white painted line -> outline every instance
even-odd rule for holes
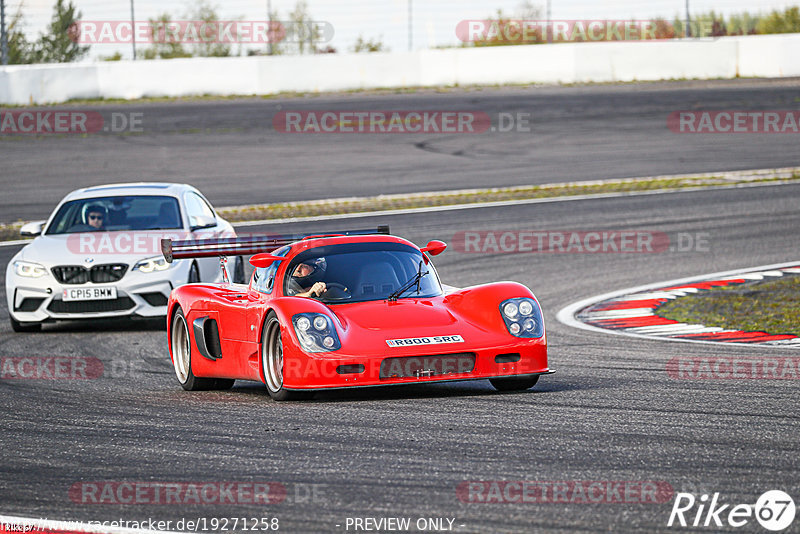
[[[717,333],[728,333],[736,331],[734,330],[727,330],[720,327],[705,327],[702,325],[694,325],[698,327],[698,329],[694,331],[688,333],[706,334]]]
[[[0,242],[0,247],[13,246],[26,244],[32,242],[32,240],[17,240],[13,241],[4,241]]]
[[[683,293],[684,295],[687,293],[697,293],[701,291],[701,289],[694,287],[682,287],[671,290],[669,291],[676,294]]]
[[[800,339],[787,339],[783,340],[776,340],[765,342],[765,344],[773,345],[778,346],[787,346],[793,348],[800,348]]]
[[[761,271],[792,268],[797,267],[800,261],[797,260],[790,262],[745,268],[708,274],[649,284],[615,291],[580,300],[561,309],[557,314],[557,318],[561,323],[574,328],[600,333],[630,337],[653,341],[657,340],[687,343],[708,344],[747,347],[766,347],[785,346],[793,348],[800,347],[800,339],[794,340],[790,343],[780,345],[776,342],[758,343],[725,342],[677,338],[660,337],[633,333],[623,330],[614,330],[593,326],[580,321],[576,317],[577,313],[590,306],[606,300],[618,299],[626,295],[658,290],[663,287],[679,286],[714,279],[720,279],[754,271]],[[685,290],[689,288],[680,288]]]
[[[545,198],[538,198],[480,203],[473,203],[445,206],[436,206],[379,211],[316,216],[298,217],[237,222],[232,224],[235,228],[254,226],[303,222],[312,222],[359,218],[381,217],[391,215],[400,215],[472,209],[561,202],[631,197],[714,190],[722,190],[797,184],[797,181],[776,181],[774,182],[741,184],[718,186],[710,186],[662,189],[643,191],[608,193]]]
[[[766,271],[758,273],[756,274],[759,274],[763,276],[776,277],[781,277],[785,274],[782,271],[778,270],[769,270],[771,271]]]
[[[312,222],[379,217],[435,212],[454,211],[473,209],[574,201],[631,197],[715,190],[723,190],[798,184],[797,180],[777,180],[779,181],[724,185],[658,189],[645,191],[607,193],[546,198],[539,198],[479,203],[471,203],[446,206],[436,206],[390,210],[315,216],[294,217],[235,222],[231,224],[236,228],[243,228],[255,226],[308,222]],[[28,240],[0,242],[0,247],[12,246],[27,243]],[[607,182],[601,181],[596,181],[601,185]]]
[[[312,200],[307,203],[317,206],[376,199],[387,200],[427,199],[447,195],[473,195],[514,192],[531,191],[535,188],[548,189],[570,187],[618,185],[625,185],[662,180],[700,180],[712,178],[722,178],[726,180],[745,182],[765,178],[774,178],[776,182],[790,181],[800,174],[800,167],[791,167],[776,169],[763,169],[675,175],[663,175],[616,179],[606,179],[548,183],[542,184],[528,184],[490,188],[476,188],[452,190],[443,190],[409,193],[383,194],[369,197],[357,196]],[[265,204],[252,204],[246,205],[228,206],[220,209],[244,209],[261,207]],[[290,208],[304,203],[302,200],[284,203]]]
[[[617,319],[632,318],[652,316],[654,315],[652,308],[630,308],[632,309],[614,310],[602,311],[587,313],[585,317],[590,320],[609,319]]]
[[[529,199],[458,204],[446,206],[435,206],[389,210],[328,215],[297,217],[274,219],[268,219],[256,221],[247,221],[232,223],[234,227],[245,227],[262,225],[304,222],[314,222],[344,219],[378,217],[393,215],[403,215],[433,212],[454,211],[483,208],[504,207],[522,205],[597,199],[615,198],[654,194],[660,194],[690,190],[690,188],[683,189],[670,189],[623,193],[611,193],[545,198],[535,198]],[[723,186],[722,188],[731,188],[731,186]],[[751,183],[745,186],[750,187]]]
[[[672,292],[660,291],[658,292],[653,292],[639,293],[631,295],[627,295],[617,301],[625,301],[646,300],[666,298],[667,299],[673,299],[677,296]]]
[[[705,325],[694,325],[686,323],[677,323],[673,324],[630,328],[625,330],[636,333],[658,335],[663,334],[667,335],[671,334],[686,333],[690,333],[706,329]]]
[[[27,532],[33,533],[44,530],[75,531],[98,534],[180,534],[175,532],[117,527],[98,525],[75,521],[60,521],[0,515],[0,524],[22,527],[26,526],[30,527]],[[18,532],[22,532],[21,528]]]
[[[718,279],[724,281],[740,279],[751,280],[756,281],[763,280],[764,276],[759,273],[743,273],[743,274],[732,276],[722,278]]]

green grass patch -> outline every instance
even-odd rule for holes
[[[14,222],[16,223],[4,224],[0,224],[0,241],[8,241],[17,240],[21,239],[20,233],[20,229],[25,224],[22,222]]]
[[[791,334],[800,335],[800,276],[786,275],[780,279],[753,282],[705,291],[672,300],[657,308],[656,314],[665,318],[687,323],[734,330],[765,332],[771,334]]]
[[[721,176],[707,175],[675,176],[533,185],[493,188],[356,197],[225,207],[216,209],[221,216],[233,223],[291,218],[329,216],[345,214],[361,214],[408,209],[429,208],[497,202],[508,202],[588,195],[674,191],[685,189],[746,186],[756,184],[782,184],[800,181],[800,172],[796,171]],[[23,222],[0,224],[0,241],[19,239],[19,229]]]
[[[219,208],[219,213],[231,222],[266,220],[296,217],[309,217],[355,213],[367,213],[380,211],[451,206],[455,205],[551,198],[585,195],[597,195],[617,193],[632,193],[652,191],[677,190],[688,188],[740,185],[758,183],[781,183],[800,180],[800,174],[795,173],[790,177],[768,176],[756,179],[749,178],[741,180],[714,176],[648,178],[524,186],[413,194],[403,194],[266,204]]]

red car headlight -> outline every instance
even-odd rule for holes
[[[514,298],[503,301],[500,306],[500,312],[506,326],[510,334],[516,337],[525,338],[538,338],[544,336],[544,323],[542,317],[541,310],[537,302],[533,299],[527,298]]]
[[[328,352],[337,350],[341,348],[341,344],[333,322],[331,318],[324,314],[318,313],[301,313],[293,316],[292,321],[296,334],[303,350],[307,352]]]

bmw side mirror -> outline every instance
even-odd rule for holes
[[[46,221],[36,221],[34,222],[28,223],[22,226],[20,230],[20,234],[22,238],[31,237],[36,237],[41,235],[44,225]]]
[[[199,216],[192,217],[190,221],[191,225],[191,231],[196,231],[202,229],[211,228],[217,226],[217,220],[213,217],[202,215],[197,215]]]

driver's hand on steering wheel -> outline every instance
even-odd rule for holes
[[[309,291],[309,296],[315,297],[320,297],[327,290],[325,282],[319,282],[313,283],[313,285]]]

